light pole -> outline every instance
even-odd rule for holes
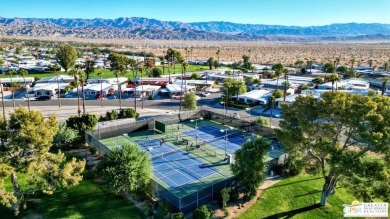
[[[197,123],[195,125],[196,134],[195,135],[196,142],[195,146],[197,146],[198,134],[198,130],[197,121],[199,120],[203,120],[203,119],[201,116],[200,118],[192,120],[189,121]]]
[[[225,149],[224,147],[225,153],[225,159],[227,159],[226,155],[227,157],[227,131],[230,129],[221,129],[220,131],[221,133],[225,132]]]

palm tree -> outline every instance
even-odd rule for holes
[[[389,67],[389,62],[385,62],[384,65],[384,71],[387,71]]]
[[[74,68],[69,71],[69,75],[73,76],[74,78],[74,82],[77,90],[78,110],[78,115],[79,117],[81,113],[80,106],[80,99],[79,86],[79,82],[78,78],[79,74],[79,70]]]
[[[209,70],[212,70],[213,65],[214,61],[214,57],[209,57],[208,61],[207,61],[209,66]]]
[[[308,66],[309,64],[310,68],[310,75],[312,72],[312,66],[314,63],[314,61],[310,60],[308,60],[307,63]]]
[[[86,78],[86,73],[83,71],[79,71],[79,80],[81,84],[82,90],[82,99],[83,111],[83,115],[85,115],[85,98],[84,85]]]
[[[335,82],[339,82],[340,80],[340,79],[338,75],[333,73],[334,74],[329,75],[325,77],[327,81],[328,81],[332,82],[332,93],[334,90],[334,84]]]
[[[22,76],[24,81],[25,86],[25,90],[28,100],[28,109],[30,112],[30,100],[27,86],[26,81],[26,79],[25,78],[28,73],[29,72],[25,69],[21,68],[18,70],[18,74]]]
[[[186,75],[186,71],[188,67],[188,63],[187,62],[183,62],[182,64],[184,75]],[[185,94],[187,91],[186,87],[187,85],[187,76],[185,76]]]
[[[13,104],[13,108],[15,108],[15,104],[14,93],[13,79],[12,76],[15,72],[15,70],[9,69],[5,72],[10,75],[10,79],[12,91],[12,98]]]
[[[285,68],[284,69],[284,65],[282,63],[278,63],[274,65],[273,64],[272,68],[275,72],[274,74],[277,78],[276,90],[278,87],[278,82],[280,75],[281,77],[283,73]]]
[[[349,61],[351,64],[351,70],[353,70],[354,64],[356,61],[356,60],[353,56]]]
[[[336,57],[334,65],[336,68],[340,62],[340,57]]]
[[[368,61],[369,66],[371,69],[373,62],[373,60],[371,59],[369,60]]]
[[[218,67],[219,65],[220,61],[219,57],[220,58],[219,56],[221,51],[220,50],[219,48],[216,53],[218,62]]]
[[[381,79],[382,83],[382,96],[383,96],[386,90],[386,85],[390,80],[390,78],[383,78]]]
[[[104,72],[98,72],[97,75],[98,75],[100,80],[101,88],[99,96],[101,100],[101,107],[103,107],[103,96],[104,98],[102,87],[102,82],[103,84],[102,79],[102,75],[103,77]]]
[[[298,69],[297,70],[298,73],[300,68],[301,70],[301,67],[304,62],[302,60],[298,60],[294,63],[295,67],[296,65]]]
[[[59,107],[61,107],[61,97],[60,96],[61,92],[59,82],[59,75],[57,71],[56,75],[57,81],[57,85],[58,95]]]
[[[287,89],[291,87],[291,85],[288,81],[284,81],[282,84],[284,88],[284,97],[283,99],[284,103],[287,95]]]
[[[3,85],[0,77],[0,86],[2,98],[2,102],[3,114],[3,121],[6,121],[5,112],[5,107],[4,96]]]
[[[90,59],[91,58],[87,58],[85,64],[85,69],[86,79],[88,80],[91,73],[93,73],[95,69],[94,67],[95,63],[95,61]]]

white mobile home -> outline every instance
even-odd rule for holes
[[[273,91],[267,90],[253,90],[251,91],[241,95],[238,95],[238,102],[240,102],[248,104],[266,104],[269,102],[269,98],[272,92]],[[233,95],[232,99],[236,99],[235,95],[234,97]]]

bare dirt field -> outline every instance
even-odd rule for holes
[[[20,39],[36,39],[52,41],[71,41],[83,43],[93,43],[103,45],[99,48],[108,48],[119,51],[141,51],[152,52],[157,55],[162,55],[167,48],[174,48],[180,51],[184,56],[187,54],[187,60],[205,60],[212,56],[217,58],[216,51],[220,49],[220,62],[225,61],[229,62],[242,60],[242,55],[249,55],[254,63],[268,64],[280,62],[286,65],[292,64],[299,59],[304,61],[311,60],[321,63],[329,61],[334,62],[338,56],[340,59],[340,64],[349,64],[349,60],[355,58],[356,62],[353,65],[368,65],[368,60],[373,60],[372,66],[382,66],[384,62],[390,62],[390,41],[379,42],[377,41],[365,41],[355,42],[351,41],[313,42],[302,43],[294,42],[268,42],[264,41],[242,42],[233,42],[223,41],[219,42],[205,41],[172,41],[150,40],[112,39],[88,39],[51,37],[43,38],[17,37]],[[190,48],[191,52],[186,53],[185,48]]]

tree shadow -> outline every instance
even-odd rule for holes
[[[290,218],[296,215],[297,214],[313,210],[317,208],[323,207],[318,203],[313,205],[312,205],[301,208],[288,211],[274,214],[266,217],[264,219],[284,218]]]
[[[311,195],[313,194],[322,192],[322,190],[315,190],[311,191],[305,194],[294,196],[295,198],[304,196]]]
[[[275,185],[269,188],[270,189],[278,187],[280,187],[293,184],[300,183],[302,182],[315,180],[322,179],[322,177],[316,177],[318,178],[313,178],[305,180],[303,180],[295,182],[288,183],[280,185]]]

